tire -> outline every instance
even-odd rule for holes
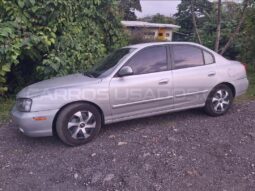
[[[56,123],[56,130],[59,137],[65,144],[72,146],[76,146],[85,144],[89,142],[95,138],[98,134],[101,128],[102,124],[102,117],[100,113],[96,107],[90,104],[86,103],[76,103],[71,105],[70,105],[63,109],[58,116]]]
[[[233,94],[232,90],[226,85],[222,84],[217,86],[212,90],[207,99],[206,104],[204,109],[207,114],[214,117],[221,116],[227,113],[228,111],[231,107],[232,106],[234,97]]]

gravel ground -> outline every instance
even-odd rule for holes
[[[53,137],[45,138],[29,138],[24,136],[16,130],[12,124],[0,127],[0,190],[89,190],[128,190],[132,191],[155,190],[203,190],[242,191],[255,190],[255,102],[250,102],[235,105],[227,115],[217,118],[208,117],[200,110],[192,110],[115,124],[104,127],[96,140],[86,145],[74,148],[63,145],[58,139]]]

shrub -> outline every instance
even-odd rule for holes
[[[0,0],[0,90],[0,94],[6,92],[9,85],[9,91],[16,91],[19,86],[23,86],[34,81],[86,70],[92,66],[95,62],[109,51],[126,44],[126,39],[123,34],[116,0],[94,0],[88,1],[78,0],[74,1],[70,0],[49,0],[45,1],[25,0]]]

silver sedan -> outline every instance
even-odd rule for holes
[[[92,140],[99,132],[102,125],[138,118],[145,117],[192,108],[204,108],[205,112],[212,116],[219,116],[223,115],[230,109],[234,98],[245,93],[248,87],[248,82],[245,67],[240,62],[228,60],[211,50],[198,44],[190,43],[165,42],[163,43],[153,43],[133,45],[119,49],[109,55],[87,73],[76,74],[63,77],[55,78],[37,83],[24,88],[17,96],[16,104],[12,110],[13,119],[17,124],[20,131],[26,135],[34,137],[51,136],[56,133],[64,143],[74,146],[83,144]]]

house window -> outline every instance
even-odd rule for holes
[[[161,37],[163,36],[163,33],[159,33],[158,36]]]
[[[170,37],[170,34],[168,33],[166,33],[166,37]]]
[[[145,35],[150,36],[155,36],[155,32],[146,32]]]

